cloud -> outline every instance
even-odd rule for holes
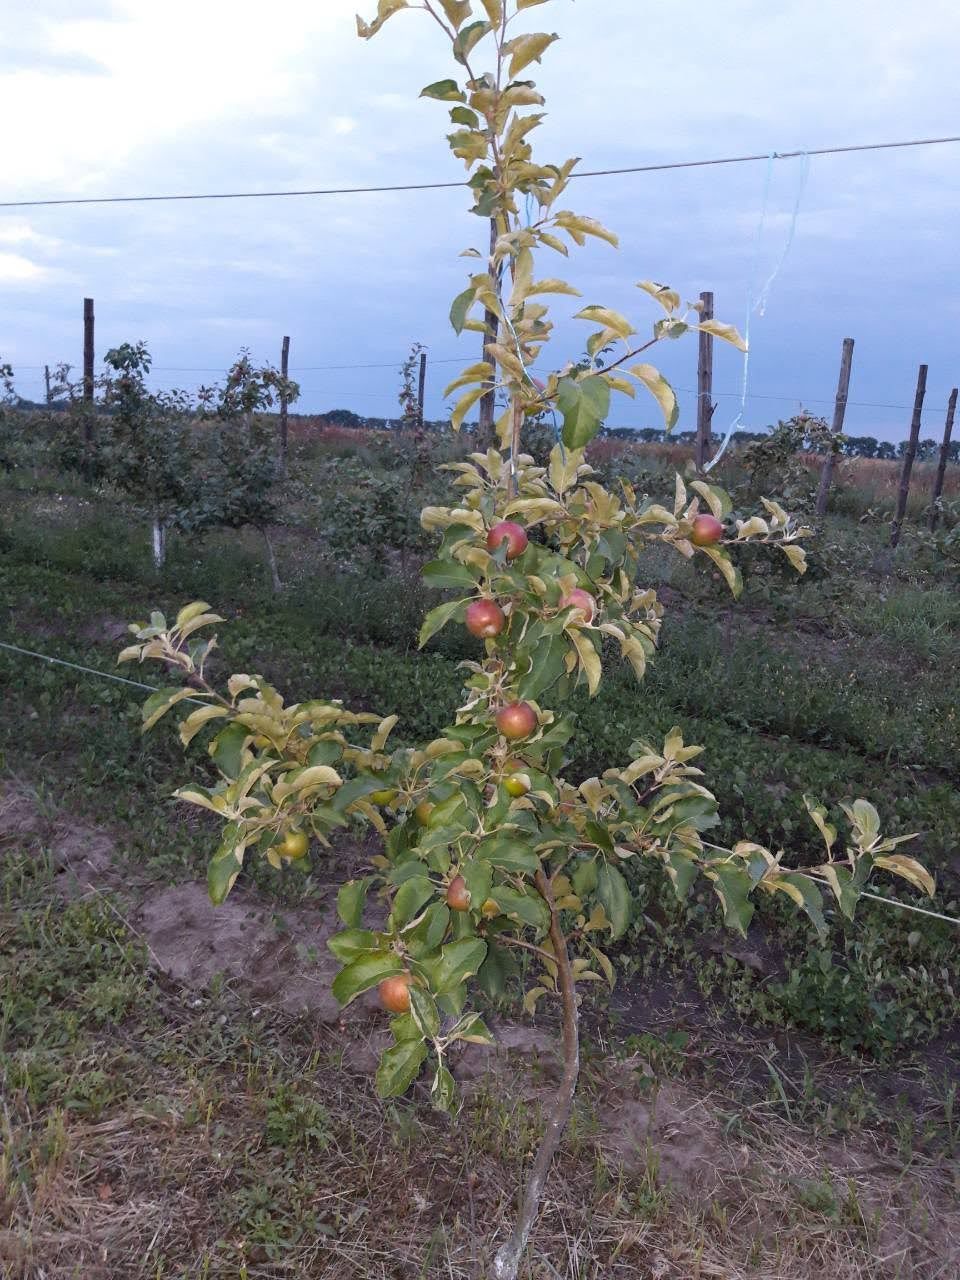
[[[47,268],[19,254],[0,252],[0,282],[7,283],[32,283],[46,279],[50,274]]]

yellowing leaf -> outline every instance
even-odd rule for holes
[[[645,280],[638,282],[637,286],[656,300],[664,309],[671,316],[680,306],[680,297],[678,293],[667,286],[653,281]]]
[[[793,543],[783,543],[780,548],[787,557],[794,569],[801,574],[805,573],[807,569],[807,561],[805,549]]]
[[[936,888],[935,881],[928,871],[916,860],[905,855],[894,854],[875,856],[874,865],[887,870],[904,879],[914,886],[932,897]]]
[[[629,368],[628,372],[645,385],[660,405],[668,432],[674,427],[679,417],[679,407],[675,392],[669,383],[652,364],[642,363]]]
[[[586,678],[590,697],[595,696],[601,681],[602,669],[600,657],[590,639],[579,627],[568,625],[568,635],[577,652],[580,664]]]
[[[703,321],[691,327],[707,333],[714,337],[732,345],[742,352],[747,352],[747,344],[737,330],[735,326],[711,319]]]
[[[742,592],[743,586],[742,576],[739,570],[732,562],[728,554],[721,547],[707,547],[698,548],[711,559],[722,573],[734,597],[738,598]]]
[[[618,336],[625,339],[636,331],[627,319],[621,313],[600,305],[589,305],[579,312],[573,317],[596,323],[611,331]]]
[[[756,516],[746,521],[738,522],[737,539],[744,539],[758,535],[767,535],[769,532],[769,527],[766,521],[760,517]]]
[[[378,0],[377,16],[370,24],[357,16],[356,20],[358,33],[361,38],[368,39],[377,34],[387,20],[397,12],[410,6],[407,0]]]
[[[182,723],[179,732],[181,741],[185,747],[206,723],[214,719],[221,718],[229,714],[228,708],[214,705],[199,708],[190,714]]]
[[[543,53],[549,46],[559,38],[557,34],[541,33],[532,33],[512,39],[506,47],[512,55],[509,70],[509,79],[514,80],[524,68],[534,61],[540,61]]]

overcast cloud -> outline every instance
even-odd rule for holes
[[[165,0],[6,0],[0,19],[0,116],[4,121],[3,200],[457,180],[464,172],[446,149],[444,107],[416,97],[422,85],[451,73],[447,53],[421,14],[401,14],[370,44],[355,37],[354,0]],[[317,365],[398,364],[415,339],[439,362],[473,355],[475,340],[458,342],[447,323],[449,301],[463,286],[466,265],[456,254],[484,235],[460,191],[284,200],[0,210],[0,352],[17,366],[22,393],[39,394],[44,362],[80,361],[81,297],[96,298],[99,352],[120,341],[146,339],[154,355],[158,384],[195,386],[226,367],[241,346],[276,361],[284,332],[292,336],[291,370],[304,386],[303,407],[389,415],[396,409],[396,369],[316,369]],[[644,276],[669,282],[690,297],[712,287],[720,316],[742,326],[751,280],[767,278],[782,253],[799,189],[796,239],[771,290],[765,315],[753,317],[747,426],[759,427],[804,405],[829,413],[843,336],[857,340],[848,429],[901,439],[910,410],[859,405],[910,406],[918,362],[931,365],[924,435],[938,435],[948,391],[960,376],[957,207],[960,196],[960,144],[932,148],[815,158],[802,191],[802,160],[585,180],[573,185],[569,204],[619,231],[621,252],[601,246],[574,255],[566,271],[590,302],[607,302],[647,325],[654,308],[633,286]],[[536,143],[542,159],[580,155],[590,169],[960,133],[960,17],[954,0],[908,6],[888,0],[679,1],[657,5],[638,0],[556,0],[528,14],[529,25],[562,34],[537,75],[551,114]],[[718,426],[735,414],[741,366],[735,352],[717,352]],[[695,385],[696,348],[673,343],[660,363],[680,388]],[[612,421],[654,426],[655,410],[622,402]],[[430,370],[428,416],[441,413],[441,387],[455,364]],[[563,356],[576,354],[580,326],[565,324]],[[769,170],[768,210],[757,242]],[[685,426],[694,404],[682,396]]]

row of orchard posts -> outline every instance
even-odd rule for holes
[[[713,337],[703,331],[699,335],[697,388],[697,422],[695,448],[695,464],[698,471],[704,470],[710,445],[712,420],[716,406],[713,400]],[[928,368],[924,363],[919,368],[910,432],[903,458],[895,513],[891,528],[891,547],[898,544],[906,511],[912,472],[919,439]],[[931,530],[935,528],[939,517],[939,502],[943,489],[959,390],[953,388],[949,398],[943,438],[933,488],[929,521]],[[85,298],[83,304],[83,401],[91,405],[94,398],[95,315],[93,299]],[[854,338],[844,338],[832,424],[833,435],[839,436],[843,429],[852,371]],[[825,516],[836,456],[828,452],[822,465],[816,503],[817,516]],[[285,393],[280,396],[278,448],[281,471],[286,474],[288,447],[288,400]],[[492,439],[495,408],[493,388],[480,401],[480,433],[483,440]],[[427,355],[420,353],[417,394],[417,428],[423,427]],[[482,355],[490,363],[488,348],[496,339],[497,320],[493,313],[487,313]],[[285,386],[289,371],[290,336],[282,338],[280,370]],[[714,317],[714,294],[706,290],[699,296],[702,319]],[[93,437],[93,414],[84,421],[87,441]],[[51,395],[48,365],[45,370],[48,403]],[[495,238],[495,224],[491,224],[491,253]]]
[[[695,447],[695,463],[698,471],[704,471],[711,437],[711,425],[715,406],[712,397],[713,357],[713,337],[701,331],[699,338],[697,393],[697,427]],[[915,460],[920,433],[928,367],[924,363],[919,369],[909,436],[903,458],[896,507],[891,529],[891,547],[898,544],[906,511],[913,465]],[[955,387],[950,393],[941,448],[932,492],[929,525],[933,531],[939,519],[939,500],[942,495],[959,390]],[[843,431],[852,370],[854,338],[843,338],[840,369],[831,432],[838,437]],[[836,455],[829,451],[822,464],[816,502],[816,513],[820,518],[826,514]],[[714,297],[712,291],[700,294],[700,309],[703,320],[714,317]]]

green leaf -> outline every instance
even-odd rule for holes
[[[331,990],[338,1003],[345,1006],[358,996],[373,987],[386,978],[403,972],[404,967],[398,955],[392,951],[377,950],[361,954],[339,972],[333,982]]]
[[[469,977],[476,973],[485,960],[487,952],[487,943],[479,938],[465,938],[442,947],[439,959],[428,967],[425,962],[424,968],[428,968],[431,990],[438,994],[452,991]]]
[[[427,613],[421,628],[418,647],[423,648],[430,638],[441,630],[452,620],[462,620],[471,601],[467,598],[453,601],[448,601],[436,607]]]
[[[628,372],[639,380],[652,394],[660,406],[668,432],[675,426],[679,416],[679,406],[676,395],[671,385],[652,364],[642,363],[629,368]]]
[[[453,1111],[456,1100],[456,1086],[453,1076],[445,1066],[441,1065],[438,1067],[431,1086],[431,1102],[436,1109],[446,1112]]]
[[[574,891],[580,898],[585,899],[594,893],[599,882],[599,873],[598,862],[596,858],[591,858],[579,862],[571,878]]]
[[[475,130],[480,128],[480,119],[476,113],[466,106],[456,106],[450,110],[450,118],[452,123],[459,124],[471,129]]]
[[[610,389],[607,383],[599,376],[591,375],[579,381],[571,377],[561,378],[558,385],[557,406],[563,418],[562,438],[565,445],[572,449],[582,448],[597,435],[609,409]]]
[[[563,634],[554,634],[539,640],[529,655],[530,669],[522,675],[518,683],[518,696],[520,700],[536,699],[559,679],[565,670],[565,658],[568,651],[568,646]]]
[[[457,82],[452,79],[443,79],[429,85],[422,89],[419,96],[444,101],[454,101],[464,103],[466,99]]]
[[[381,1098],[396,1097],[404,1094],[419,1074],[422,1065],[428,1054],[428,1047],[421,1041],[408,1039],[386,1049],[381,1057],[375,1079],[376,1091]]]
[[[744,937],[755,909],[748,896],[753,885],[751,878],[743,869],[730,864],[722,864],[708,868],[707,875],[714,883],[714,889],[723,907],[725,924],[729,927],[738,930]]]
[[[416,875],[404,881],[398,889],[394,898],[391,913],[391,920],[396,927],[401,929],[417,915],[421,909],[435,894],[435,888],[429,878],[423,875]]]
[[[809,916],[821,938],[825,938],[828,931],[823,914],[821,891],[808,877],[798,873],[788,872],[781,872],[765,877],[761,883],[774,891],[779,891],[784,893]]]
[[[245,742],[249,736],[249,729],[242,724],[232,723],[218,733],[210,743],[209,752],[216,766],[225,777],[232,780],[237,778],[243,765],[242,755]]]
[[[492,869],[490,864],[478,856],[461,863],[459,871],[464,878],[471,900],[471,907],[478,910],[490,895],[492,883]]]
[[[503,915],[533,927],[541,934],[546,933],[550,925],[550,911],[544,899],[533,889],[523,892],[505,885],[497,885],[491,892],[491,898],[499,907]]]
[[[440,1028],[440,1016],[436,1002],[431,993],[423,988],[413,984],[409,989],[411,1001],[410,1013],[423,1037],[431,1039],[439,1035]]]
[[[211,902],[216,906],[221,905],[228,895],[236,880],[241,868],[241,864],[236,855],[236,825],[231,822],[225,830],[224,840],[208,864],[208,892]]]
[[[470,24],[462,29],[458,34],[453,44],[453,53],[456,60],[462,63],[479,41],[492,31],[491,22],[481,20]]]
[[[505,993],[508,980],[519,972],[519,967],[515,959],[508,949],[491,939],[488,945],[487,957],[478,971],[478,983],[485,994],[491,999],[500,997]]]
[[[337,897],[337,912],[344,924],[349,928],[359,928],[369,885],[368,878],[346,881],[339,889]]]
[[[533,873],[540,869],[540,859],[531,847],[529,843],[508,835],[495,835],[482,842],[475,851],[478,857],[485,860],[494,867],[511,872],[524,872]]]
[[[666,860],[665,866],[678,900],[684,902],[699,873],[699,868],[695,859],[676,851],[670,853]]]
[[[611,941],[620,938],[626,931],[632,919],[633,905],[627,883],[621,872],[607,861],[601,861],[597,868],[597,880],[596,897],[603,906],[611,926]]]
[[[468,589],[476,586],[477,576],[470,568],[455,561],[441,560],[435,560],[424,565],[422,572],[423,579],[427,585],[436,588],[452,588]]]
[[[307,762],[308,766],[331,765],[340,759],[342,754],[342,747],[335,739],[324,739],[314,744],[308,753]]]
[[[328,939],[327,946],[334,956],[344,964],[350,963],[362,953],[377,949],[378,938],[376,934],[369,930],[358,928],[349,928],[339,932]]]
[[[476,290],[472,286],[455,297],[450,310],[450,317],[451,325],[459,336],[463,331],[468,314],[476,299]]]

